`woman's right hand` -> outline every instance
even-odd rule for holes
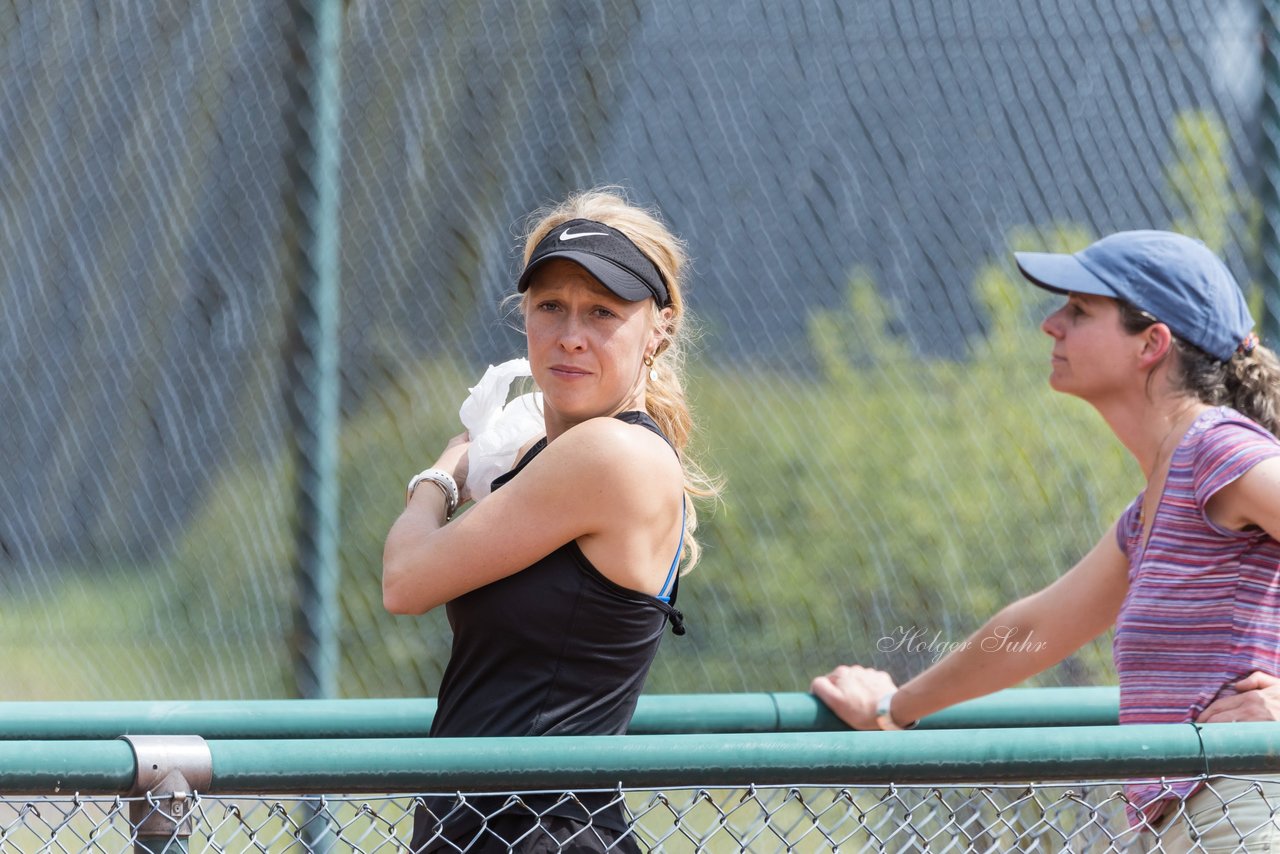
[[[852,728],[863,730],[879,730],[876,718],[876,707],[881,697],[897,688],[894,682],[887,672],[855,665],[851,666],[840,665],[828,674],[816,677],[811,684],[811,692]]]

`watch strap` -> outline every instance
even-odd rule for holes
[[[918,721],[913,721],[904,726],[899,725],[893,718],[891,712],[891,704],[893,696],[898,692],[894,689],[881,696],[876,706],[876,723],[881,731],[899,731],[913,729],[918,725]]]
[[[418,486],[425,481],[433,482],[441,491],[445,498],[445,519],[449,520],[458,507],[459,499],[459,491],[455,480],[450,474],[442,470],[433,468],[424,470],[410,479],[406,489],[406,507],[412,498]]]

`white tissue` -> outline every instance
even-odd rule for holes
[[[459,416],[469,435],[467,487],[473,500],[478,500],[490,493],[491,480],[510,470],[520,447],[544,430],[541,393],[537,392],[521,395],[507,403],[511,384],[518,378],[532,376],[528,360],[521,358],[489,366],[483,376],[460,407]]]

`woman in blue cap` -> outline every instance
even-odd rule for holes
[[[1074,254],[1016,253],[1019,269],[1030,282],[1067,298],[1041,325],[1052,340],[1050,386],[1093,404],[1146,474],[1146,487],[1087,555],[1053,584],[1004,608],[957,650],[897,689],[887,673],[860,667],[840,667],[813,680],[812,691],[852,727],[900,729],[946,706],[1005,688],[1050,667],[1114,625],[1114,656],[1120,683],[1122,724],[1272,720],[1280,713],[1280,521],[1280,361],[1258,342],[1246,303],[1228,268],[1198,240],[1163,231],[1132,231],[1111,235]],[[1193,781],[1186,784],[1130,784],[1131,823],[1160,831],[1165,852],[1221,841],[1230,850],[1280,851],[1280,823],[1270,815],[1280,796],[1280,781],[1266,784],[1264,797],[1244,782],[1214,781],[1212,791]],[[1226,822],[1221,804],[1237,796]]]
[[[687,260],[683,245],[656,216],[607,191],[583,192],[531,217],[517,289],[533,378],[542,395],[545,432],[494,485],[493,492],[454,519],[465,494],[468,443],[465,434],[452,439],[433,466],[410,480],[405,510],[389,531],[384,552],[383,603],[394,614],[419,614],[444,603],[454,638],[430,733],[434,737],[624,734],[667,624],[683,635],[682,615],[675,607],[678,565],[697,561],[693,497],[714,494],[714,488],[685,451],[693,426],[682,388],[683,274]],[[639,851],[616,791],[568,796],[528,794],[508,802],[505,797],[425,798],[415,810],[412,851]]]

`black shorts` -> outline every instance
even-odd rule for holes
[[[471,854],[503,854],[508,851],[517,854],[596,854],[603,851],[612,854],[640,854],[641,850],[634,834],[613,826],[616,822],[587,821],[547,813],[537,817],[526,814],[496,815],[485,820],[463,821],[447,821],[443,828],[420,805],[415,811],[414,831],[411,849],[415,854],[436,854],[440,852],[467,852]]]

